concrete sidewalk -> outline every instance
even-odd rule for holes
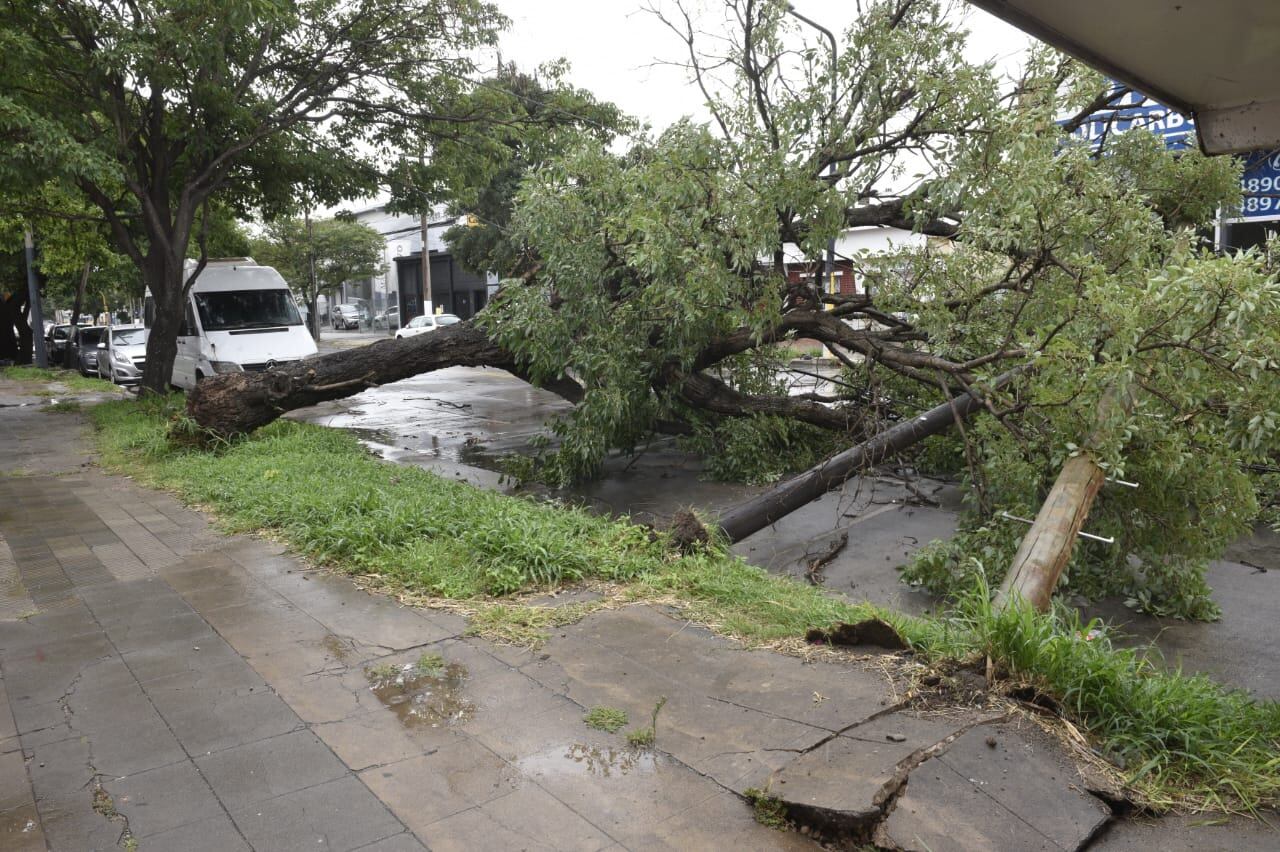
[[[91,467],[80,414],[41,410],[23,387],[0,381],[0,436],[5,440],[0,499],[0,849],[286,850],[295,849],[804,849],[825,841],[929,850],[1127,848],[1275,848],[1275,837],[1253,822],[1201,827],[1186,823],[1117,824],[1105,802],[1088,791],[1099,782],[1027,716],[955,699],[972,677],[938,685],[937,701],[908,701],[898,677],[904,661],[875,652],[812,663],[770,652],[749,651],[651,606],[602,611],[561,629],[536,653],[467,637],[465,620],[448,612],[407,608],[357,589],[349,579],[312,571],[271,542],[221,535],[175,499]],[[647,726],[660,701],[654,746],[642,749],[583,724],[584,711],[599,705],[624,710],[633,729]],[[781,832],[758,823],[746,798],[758,789],[783,802],[803,828]]]

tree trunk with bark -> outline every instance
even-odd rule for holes
[[[349,396],[369,388],[451,366],[492,366],[517,372],[513,358],[469,321],[401,340],[383,340],[367,346],[308,359],[264,373],[233,373],[205,379],[188,395],[188,412],[201,426],[223,436],[246,434],[271,422],[287,411]]]
[[[70,320],[69,341],[68,345],[64,351],[64,366],[69,369],[75,369],[79,366],[73,363],[70,342],[75,336],[78,326],[83,304],[83,300],[91,270],[91,264],[86,262],[83,269],[73,302],[72,316]]]

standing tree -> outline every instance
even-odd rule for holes
[[[1147,609],[1210,617],[1203,567],[1254,516],[1256,505],[1243,467],[1276,453],[1280,417],[1280,286],[1263,256],[1217,257],[1198,235],[1219,206],[1239,202],[1238,164],[1170,151],[1147,133],[1109,134],[1100,148],[1073,141],[1069,132],[1115,99],[1100,77],[1049,51],[1037,52],[1009,86],[964,58],[964,37],[935,0],[881,0],[865,4],[833,64],[774,0],[725,0],[731,35],[706,37],[680,8],[668,21],[688,47],[689,71],[708,98],[710,125],[684,122],[618,156],[592,138],[524,175],[510,225],[511,244],[526,247],[498,297],[476,321],[403,342],[332,355],[266,376],[225,376],[199,388],[188,403],[195,419],[223,434],[248,431],[292,408],[449,364],[496,364],[561,392],[578,405],[554,426],[562,439],[547,473],[561,479],[594,474],[609,448],[626,448],[656,428],[679,420],[706,451],[770,457],[835,441],[872,448],[842,458],[874,461],[949,424],[962,427],[957,453],[966,469],[975,507],[961,540],[920,565],[917,580],[941,586],[982,570],[993,585],[1008,567],[1022,531],[999,514],[1033,515],[1066,457],[1085,453],[1100,470],[1141,480],[1140,490],[1107,489],[1094,507],[1089,525],[1116,544],[1077,549],[1068,582],[1085,593],[1126,592]],[[895,250],[849,257],[862,287],[855,293],[830,293],[813,279],[788,280],[785,260],[798,252],[815,272],[829,240],[845,228],[914,230]],[[832,393],[792,394],[783,382],[778,345],[799,337],[821,341],[845,365]],[[893,429],[927,410],[930,429]]]
[[[339,287],[345,282],[369,278],[383,273],[384,238],[374,229],[349,219],[336,217],[308,222],[294,218],[277,220],[267,226],[263,235],[252,241],[251,248],[255,260],[274,267],[306,301],[313,324],[318,328],[317,303],[319,292]],[[314,263],[315,276],[312,280],[311,270]]]
[[[0,35],[0,113],[8,148],[0,158],[0,181],[26,180],[29,174],[66,176],[102,213],[118,246],[138,268],[157,305],[142,386],[160,392],[168,385],[189,277],[183,267],[194,242],[204,263],[208,234],[199,213],[221,198],[239,213],[251,208],[280,210],[301,183],[323,204],[373,188],[378,171],[377,151],[437,127],[482,118],[453,110],[477,48],[492,43],[504,19],[482,0],[299,0],[290,3],[192,0],[160,4],[85,0],[5,0]]]

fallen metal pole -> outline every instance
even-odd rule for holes
[[[719,530],[732,544],[772,524],[840,485],[850,478],[930,436],[944,432],[959,420],[965,419],[985,405],[984,398],[975,392],[962,394],[915,417],[903,421],[869,439],[830,458],[811,469],[775,486],[727,512],[718,521]],[[1023,371],[1018,369],[1002,374],[991,381],[987,388],[994,390],[1006,384]]]

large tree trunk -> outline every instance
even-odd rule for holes
[[[772,524],[871,467],[929,437],[944,432],[958,421],[966,418],[985,405],[984,397],[975,392],[960,395],[918,416],[902,422],[826,460],[815,467],[773,487],[722,515],[717,523],[721,532],[732,544]],[[995,378],[989,387],[996,389],[1006,384],[1022,371],[1012,370]]]
[[[83,304],[83,300],[91,270],[91,264],[86,261],[74,297],[72,314],[70,322],[69,341],[75,337]],[[69,344],[64,351],[64,366],[69,369],[76,369],[79,365],[73,363],[72,358],[71,346]]]
[[[201,426],[223,436],[248,433],[269,423],[286,411],[352,395],[365,389],[451,366],[493,366],[517,372],[514,359],[469,321],[402,340],[383,340],[367,346],[308,359],[264,373],[232,373],[204,379],[188,397],[188,412]]]
[[[148,336],[145,362],[141,382],[143,392],[166,393],[171,383],[173,366],[177,349],[177,337],[183,320],[185,292],[184,285],[184,251],[176,256],[156,248],[146,259],[144,278],[154,300],[155,310]]]
[[[20,363],[20,353],[16,331],[19,295],[15,294],[5,295],[0,293],[0,359]]]

